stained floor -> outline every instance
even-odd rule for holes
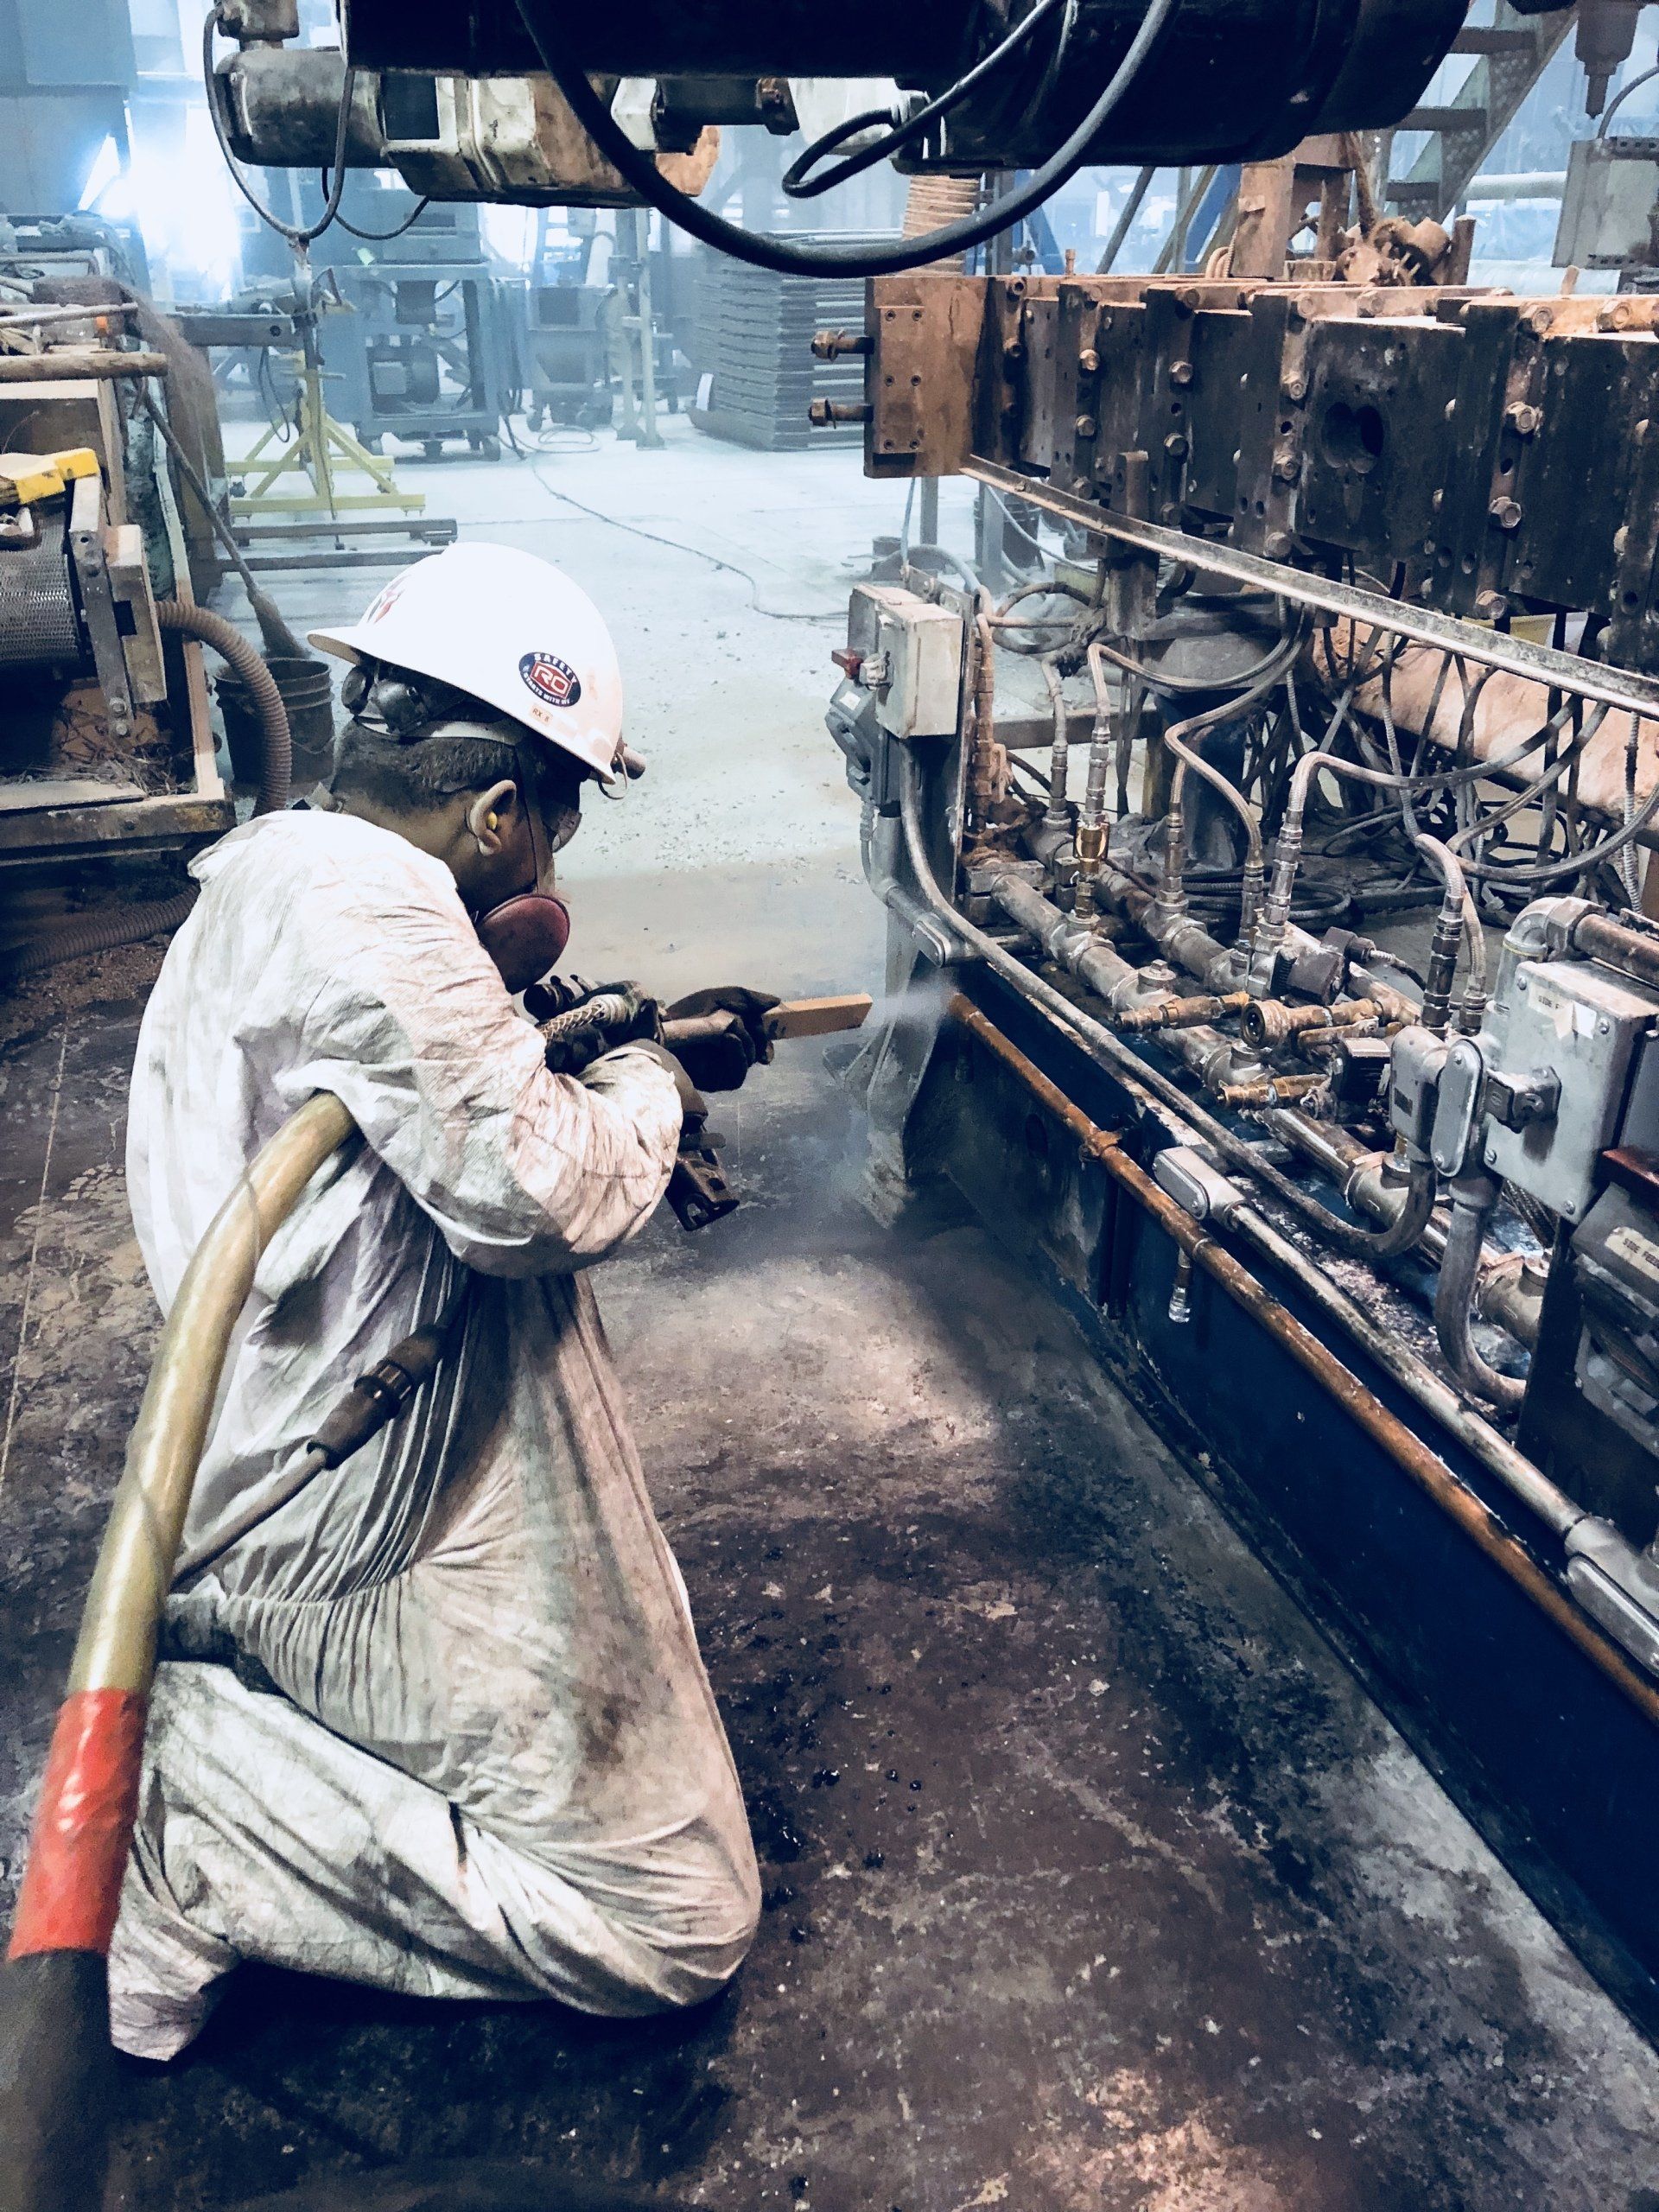
[[[794,1046],[718,1114],[744,1211],[696,1239],[656,1223],[599,1282],[658,1506],[683,1565],[756,1828],[767,1901],[756,1950],[732,1992],[694,2017],[597,2026],[555,2009],[423,2005],[267,1974],[245,1976],[192,2056],[170,2069],[126,2065],[112,2208],[415,2204],[428,2200],[390,2174],[411,2161],[523,2183],[523,2202],[556,2204],[560,2176],[629,2185],[670,2205],[890,2212],[1659,2212],[1659,2059],[1599,1993],[1287,1599],[1096,1366],[1070,1325],[940,1192],[883,1228],[860,1205],[857,1121],[811,1045]],[[795,992],[873,982],[880,939],[819,711],[834,625],[768,623],[729,575],[587,522],[544,531],[526,471],[423,471],[482,531],[490,521],[577,567],[618,622],[654,769],[636,810],[590,823],[572,871],[583,972],[646,974],[671,989],[736,976]],[[141,1001],[94,969],[0,1057],[0,1313],[6,1400],[0,1455],[0,1848],[10,1882],[76,1612],[153,1338],[153,1313],[126,1217],[119,1166],[124,1089]],[[747,496],[766,510],[748,557],[764,604],[808,611],[833,603],[836,566],[891,516],[838,455],[766,463],[685,442],[634,488],[633,519],[690,543]],[[306,620],[368,594],[373,579],[308,584]]]

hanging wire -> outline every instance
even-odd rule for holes
[[[285,238],[296,251],[303,252],[337,218],[345,178],[345,155],[349,132],[350,113],[356,86],[357,71],[348,64],[344,70],[332,168],[334,180],[319,220],[309,226],[300,226],[284,221],[258,200],[232,152],[214,89],[214,34],[223,26],[217,5],[204,19],[202,48],[204,87],[214,135],[234,184],[258,219]]]

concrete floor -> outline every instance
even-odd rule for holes
[[[895,1229],[879,1229],[859,1204],[856,1123],[812,1046],[795,1046],[717,1113],[745,1210],[696,1239],[655,1223],[599,1284],[656,1497],[684,1570],[756,1827],[767,1903],[755,1955],[726,1999],[694,2018],[617,2027],[542,2008],[416,2006],[344,1988],[249,1974],[181,2065],[125,2069],[113,2206],[182,2212],[271,2193],[273,2204],[410,2206],[430,2200],[385,2175],[397,2162],[459,2162],[477,2184],[570,2174],[646,2187],[664,2204],[890,2212],[1659,2212],[1659,2058],[1604,1998],[1185,1472],[1103,1378],[1071,1326],[944,1198],[925,1194]],[[570,858],[576,969],[680,988],[735,978],[789,992],[875,985],[878,913],[857,874],[855,812],[820,720],[849,561],[898,510],[845,454],[756,457],[677,432],[665,454],[613,448],[541,463],[548,486],[751,569],[762,607],[830,619],[782,622],[753,611],[743,580],[561,508],[528,469],[461,462],[409,468],[437,511],[563,559],[594,591],[617,627],[647,780],[618,808],[596,807]],[[0,1852],[11,1878],[88,1567],[154,1333],[119,1177],[124,1081],[141,1004],[127,969],[92,969],[0,1058],[0,1325],[10,1358],[0,1442]],[[295,617],[315,621],[369,596],[361,575],[284,589]]]

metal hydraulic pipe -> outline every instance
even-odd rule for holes
[[[1149,1107],[1154,1101],[1198,1130],[1218,1154],[1267,1185],[1281,1201],[1343,1251],[1362,1258],[1375,1249],[1375,1238],[1334,1216],[1166,1077],[1150,1066],[1112,1033],[955,910],[938,883],[928,856],[920,815],[920,774],[914,757],[906,752],[900,791],[900,819],[909,861],[924,901],[957,942],[973,952],[1027,1000],[1042,1007],[1131,1092]],[[1196,1029],[1175,1033],[1175,1044],[1183,1054],[1231,1048],[1212,1031]],[[1046,912],[1063,924],[1061,912],[1043,899]],[[1136,972],[1111,953],[1109,957],[1131,976]],[[1116,968],[1103,971],[1116,981]]]
[[[1570,943],[1574,950],[1592,958],[1598,958],[1652,987],[1659,988],[1659,937],[1621,921],[1600,909],[1589,908],[1570,927]]]
[[[1241,1263],[1129,1157],[1116,1137],[1096,1124],[976,1007],[958,992],[947,1004],[950,1017],[995,1055],[1192,1260],[1290,1354],[1311,1377],[1466,1532],[1480,1548],[1656,1726],[1659,1726],[1659,1688],[1639,1675],[1428,1445],[1387,1408]],[[1370,1320],[1255,1210],[1241,1201],[1224,1221],[1313,1294],[1320,1306],[1560,1536],[1584,1523],[1588,1517],[1449,1388]]]
[[[1096,888],[1107,849],[1106,791],[1113,745],[1113,709],[1104,665],[1097,644],[1089,645],[1087,660],[1096,696],[1096,713],[1091,729],[1084,797],[1078,818],[1076,843],[1077,863],[1074,900],[1076,914],[1083,921],[1092,918],[1096,910]]]
[[[1130,1012],[1147,994],[1141,973],[1020,878],[996,877],[990,893],[1002,910],[1058,963],[1072,972],[1115,1012]],[[1417,1243],[1433,1211],[1436,1182],[1429,1162],[1415,1161],[1399,1207],[1390,1207],[1377,1231],[1355,1228],[1309,1197],[1218,1123],[1212,1124],[1229,1157],[1269,1184],[1270,1188],[1346,1254],[1379,1261],[1400,1255]],[[1232,1048],[1222,1033],[1202,1023],[1176,1027],[1163,1041],[1224,1105],[1236,1108],[1281,1106],[1311,1085],[1295,1077],[1274,1085],[1270,1076],[1242,1086],[1231,1080]],[[1188,1116],[1203,1111],[1193,1101],[1184,1103]],[[1135,1066],[1150,1077],[1152,1071],[1137,1059]]]
[[[1395,1217],[1406,1198],[1406,1183],[1388,1179],[1382,1155],[1372,1151],[1338,1124],[1317,1122],[1294,1109],[1268,1112],[1262,1119],[1269,1132],[1303,1154],[1339,1189],[1349,1205],[1386,1224]],[[1475,1294],[1476,1311],[1505,1328],[1529,1350],[1537,1342],[1542,1297],[1542,1276],[1530,1272],[1534,1255],[1484,1250]],[[1448,1210],[1437,1206],[1423,1226],[1417,1249],[1437,1267],[1444,1255],[1449,1220]]]
[[[1048,800],[1043,820],[1046,828],[1065,830],[1070,825],[1067,797],[1069,770],[1069,715],[1064,695],[1063,680],[1054,656],[1046,656],[1040,664],[1052,712],[1053,734],[1051,754]]]
[[[1525,1382],[1493,1369],[1473,1345],[1471,1325],[1478,1277],[1484,1248],[1484,1232],[1499,1192],[1495,1178],[1478,1171],[1453,1181],[1451,1219],[1436,1290],[1434,1317],[1438,1339],[1448,1362],[1469,1390],[1508,1412],[1517,1411],[1525,1395]]]

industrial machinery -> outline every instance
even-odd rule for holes
[[[1567,31],[1562,11],[1522,0],[1465,29],[1464,0],[1293,9],[1274,0],[968,0],[912,10],[626,7],[577,26],[532,0],[408,9],[351,0],[340,53],[297,49],[283,0],[224,0],[211,88],[226,138],[245,160],[396,165],[412,188],[466,197],[652,206],[703,242],[773,273],[874,280],[814,352],[863,385],[817,397],[817,423],[863,430],[868,474],[911,482],[973,475],[1035,545],[1045,518],[1064,549],[1005,596],[935,547],[855,593],[830,723],[863,804],[866,868],[891,915],[889,986],[905,1011],[859,1053],[880,1183],[944,1173],[1052,1278],[1117,1370],[1160,1413],[1596,1968],[1649,2021],[1659,2020],[1659,1915],[1646,1871],[1659,1796],[1659,1135],[1652,1123],[1659,938],[1640,863],[1659,836],[1659,331],[1643,294],[1523,301],[1471,290],[1459,187]],[[1005,234],[1085,161],[1244,167],[1203,275],[1160,279],[937,273],[941,259]],[[711,130],[758,121],[809,138],[785,186],[802,198],[881,157],[922,175],[1031,171],[986,206],[912,238],[849,244],[739,231],[694,198]],[[1576,30],[1596,111],[1630,45],[1637,0],[1584,0]],[[1354,133],[1397,125],[1433,139],[1433,174],[1373,177]],[[1322,207],[1314,264],[1287,283],[1285,246],[1309,178]],[[1414,106],[1455,40],[1471,80],[1446,106]]]
[[[120,378],[104,372],[110,358],[152,372],[167,365],[161,356],[105,348],[95,342],[0,355],[0,659],[8,692],[0,757],[0,862],[15,895],[21,879],[116,855],[191,850],[232,824],[231,804],[216,767],[198,645],[158,625],[157,601],[191,607],[190,567],[174,486],[166,470],[145,474],[131,438]],[[41,336],[92,338],[93,316],[72,308],[35,308]],[[29,309],[0,307],[1,335],[26,327]]]
[[[918,546],[893,581],[856,588],[829,724],[862,802],[866,872],[890,912],[888,987],[905,1011],[858,1060],[883,1187],[943,1173],[1047,1273],[1120,1372],[1191,1442],[1216,1485],[1611,1986],[1649,2024],[1659,2016],[1659,1917],[1638,1872],[1659,1787],[1659,931],[1642,865],[1659,842],[1659,638],[1651,426],[1659,417],[1656,303],[1643,296],[1526,301],[1450,286],[1236,280],[893,276],[871,284],[862,325],[819,340],[864,371],[866,469],[880,478],[964,474],[1068,528],[1075,549],[998,600],[949,555]]]
[[[476,208],[461,205],[423,206],[408,193],[381,191],[372,195],[377,228],[346,236],[352,251],[334,256],[333,281],[350,314],[326,316],[319,333],[324,375],[334,380],[332,410],[351,424],[362,447],[378,454],[388,436],[422,445],[428,459],[457,439],[488,458],[499,457],[499,428],[516,404],[511,311],[505,286],[484,251]]]
[[[1070,160],[1218,162],[1283,153],[1313,131],[1393,124],[1420,93],[1463,20],[1463,0],[1344,0],[1321,10],[1314,29],[1291,0],[1162,0],[1150,9],[1135,0],[1039,0],[1012,11],[976,0],[902,10],[860,3],[833,16],[800,4],[707,12],[644,4],[582,21],[579,42],[532,0],[408,10],[383,0],[355,0],[344,12],[343,49],[299,47],[296,0],[221,0],[216,23],[236,48],[215,60],[211,20],[207,45],[210,97],[226,141],[239,160],[270,165],[396,167],[411,189],[438,198],[620,206],[700,190],[712,168],[720,124],[762,123],[781,131],[799,126],[826,151],[859,142],[857,127],[884,123],[883,99],[906,117],[899,151],[906,168],[963,172],[1041,166],[1063,150]],[[849,56],[884,77],[849,78]],[[1038,197],[1058,180],[1038,175]]]

